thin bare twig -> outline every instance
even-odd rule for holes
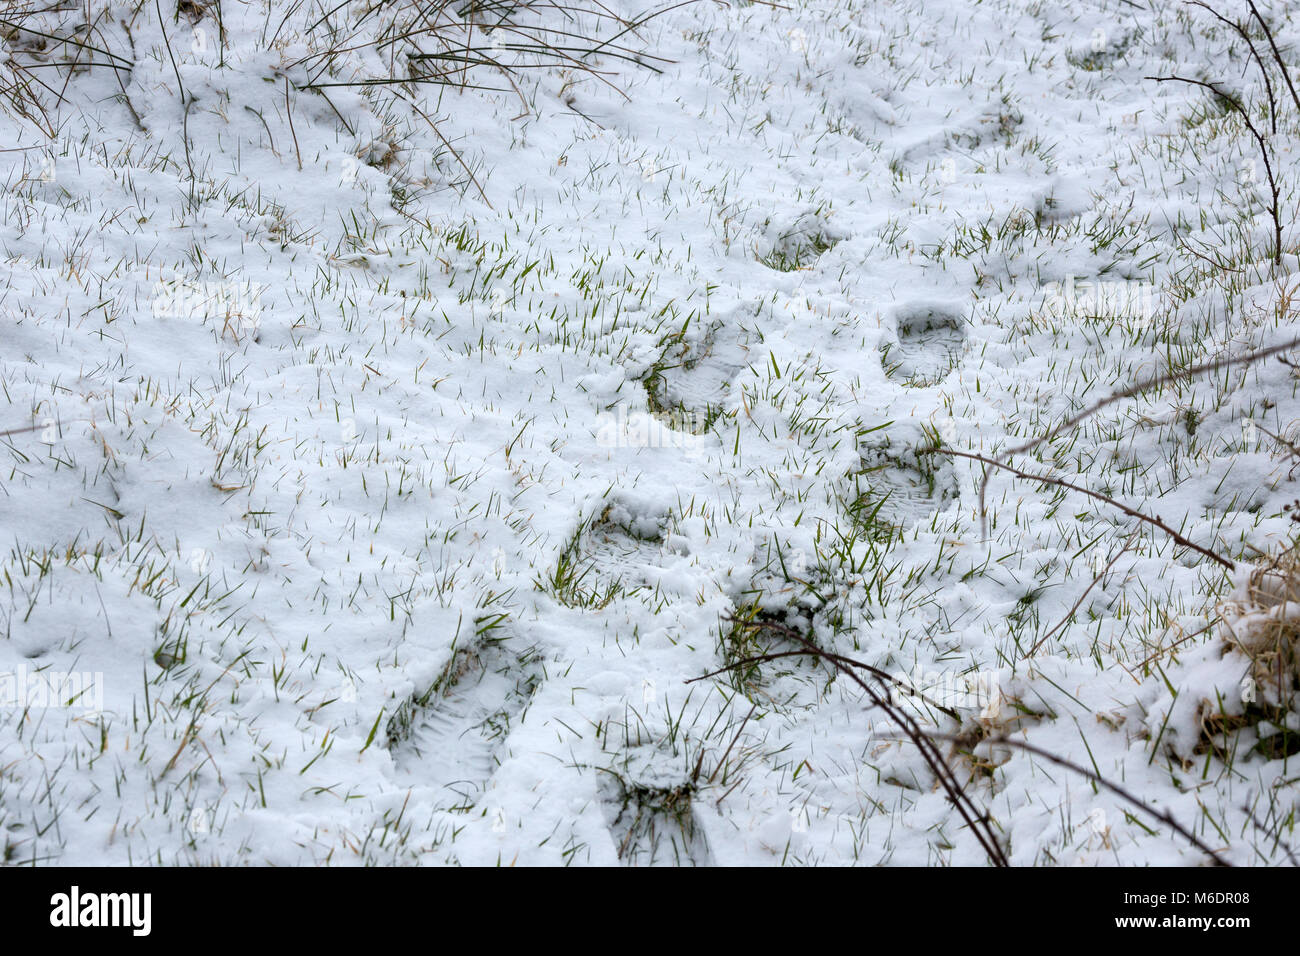
[[[686,681],[692,683],[708,679],[749,664],[754,664],[792,657],[801,657],[808,656],[808,651],[804,649],[790,651],[776,652],[749,656],[736,660],[725,666]],[[863,662],[829,652],[824,652],[826,659],[862,669],[889,685],[899,686],[899,681],[891,675]],[[961,715],[955,710],[930,699],[923,694],[909,688],[907,694],[916,697],[929,706],[956,720],[961,720]],[[752,622],[752,626],[775,630],[784,634],[794,630],[785,626],[772,622]]]
[[[1244,26],[1223,16],[1202,0],[1186,0],[1189,4],[1202,8],[1239,35],[1246,43],[1262,77],[1270,107],[1270,117],[1272,134],[1276,134],[1277,130],[1276,101],[1270,78],[1262,59]]]
[[[1157,516],[1151,517],[1106,495],[1052,476],[1027,472],[998,460],[974,453],[959,451],[942,447],[934,450],[934,453],[951,455],[968,459],[1008,471],[1020,478],[1058,486],[1081,493],[1111,505],[1128,515],[1162,530],[1178,544],[1196,551],[1231,570],[1236,567],[1233,562],[1189,540]],[[983,514],[983,496],[981,496],[981,511]]]
[[[1168,826],[1199,850],[1207,855],[1216,866],[1227,867],[1233,866],[1164,810],[1160,810],[1152,807],[1124,788],[1106,779],[1099,774],[1065,758],[1023,741],[1001,736],[985,739],[989,745],[1003,745],[1022,750],[1084,776],[1115,794],[1131,805]],[[966,742],[960,738],[949,735],[933,734],[933,738],[946,740],[959,744]]]
[[[874,688],[832,654],[826,652],[797,631],[790,629],[790,635],[804,647],[806,653],[828,661],[841,673],[847,676],[863,690],[874,705],[884,711],[916,746],[938,781],[946,796],[973,834],[988,858],[995,866],[1004,867],[1009,864],[986,813],[980,811],[969,797],[933,741],[909,714],[891,704],[887,690]],[[751,628],[770,627],[767,623],[742,620],[732,616],[727,619],[732,623]],[[739,661],[728,669],[744,665]]]
[[[1274,59],[1280,70],[1289,90],[1298,112],[1300,112],[1300,96],[1292,82],[1289,70],[1274,40],[1273,32],[1258,10],[1253,0],[1248,0],[1248,4],[1252,13],[1261,26],[1270,46]]]
[[[1264,164],[1270,192],[1269,212],[1273,222],[1275,239],[1273,257],[1275,265],[1280,264],[1282,253],[1282,230],[1280,214],[1280,188],[1273,170],[1269,142],[1256,126],[1246,106],[1233,95],[1223,90],[1215,83],[1173,74],[1168,76],[1147,76],[1143,78],[1157,82],[1178,82],[1210,90],[1240,116],[1257,144]]]
[[[1281,344],[1253,351],[1242,355],[1219,358],[1186,368],[1153,376],[1127,388],[1111,394],[1065,420],[1038,437],[999,453],[991,463],[1000,465],[1010,458],[1033,450],[1042,444],[1060,435],[1105,408],[1119,401],[1139,395],[1152,388],[1189,378],[1205,373],[1242,364],[1248,364],[1300,346],[1300,336]],[[987,476],[980,483],[980,507],[983,514]]]

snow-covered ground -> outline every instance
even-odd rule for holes
[[[467,89],[356,84],[406,70],[362,43],[322,60],[325,4],[222,0],[223,44],[213,4],[95,0],[42,16],[51,38],[6,31],[7,49],[43,81],[54,138],[37,110],[0,114],[0,843],[7,863],[488,864],[986,864],[989,860],[912,743],[827,664],[793,655],[713,673],[749,656],[797,649],[772,621],[921,690],[897,704],[931,723],[952,766],[1013,864],[1201,864],[1204,852],[1089,777],[987,739],[1007,734],[1120,784],[1239,865],[1285,861],[1300,779],[1273,724],[1240,720],[1254,696],[1249,660],[1226,646],[1217,608],[1258,558],[1290,540],[1291,462],[1279,441],[1300,425],[1295,373],[1276,359],[1181,380],[1122,401],[1014,460],[1154,515],[1237,565],[1235,573],[1099,499],[992,472],[982,523],[978,463],[934,448],[994,455],[1141,378],[1282,342],[1295,335],[1296,256],[1273,267],[1259,153],[1239,122],[1192,85],[1144,80],[1150,74],[1221,78],[1258,103],[1262,89],[1228,28],[1186,3],[814,0],[676,6],[618,41],[661,57],[654,71],[605,55],[583,69],[470,70]],[[1285,224],[1293,213],[1295,111],[1281,111],[1276,137]],[[66,34],[103,47],[88,69],[38,68]],[[1300,43],[1299,11],[1263,4],[1283,52]],[[479,32],[469,42],[505,64],[529,56]],[[342,25],[368,5],[357,0],[331,14]],[[644,0],[614,0],[620,15],[645,13]]]

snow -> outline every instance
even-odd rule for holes
[[[134,67],[81,69],[68,82],[53,142],[20,116],[0,113],[0,395],[0,674],[96,674],[94,706],[25,706],[0,694],[0,817],[7,861],[72,864],[985,864],[987,860],[912,744],[852,684],[816,662],[787,657],[725,674],[732,639],[758,654],[792,649],[775,633],[734,631],[729,616],[766,612],[826,647],[958,700],[959,721],[912,702],[938,733],[972,735],[951,763],[1016,864],[1200,864],[1205,855],[1087,778],[981,736],[1007,734],[1091,768],[1179,820],[1236,864],[1278,862],[1286,850],[1250,822],[1284,820],[1296,802],[1288,759],[1198,750],[1203,700],[1240,714],[1243,660],[1206,627],[1242,579],[1099,501],[995,472],[979,514],[979,463],[928,454],[935,444],[993,455],[1148,374],[1287,341],[1296,323],[1278,304],[1300,267],[1290,254],[1274,276],[1249,140],[1185,121],[1204,101],[1195,89],[1142,78],[1227,63],[1225,32],[1173,3],[1089,2],[1060,10],[1022,1],[685,5],[638,27],[636,43],[669,60],[657,72],[605,57],[608,81],[562,69],[473,73],[496,90],[422,87],[419,109],[380,88],[303,89],[317,75],[312,11],[226,0],[224,66],[210,15],[193,26],[114,0],[99,30]],[[1300,417],[1291,369],[1272,361],[1181,382],[1115,405],[1014,463],[1114,496],[1244,566],[1289,540],[1290,461],[1245,419],[1285,435]],[[345,80],[386,76],[390,64],[361,49],[340,55],[327,75]],[[1186,247],[1245,254],[1225,281]],[[1300,41],[1293,15],[1273,3],[1281,45]],[[1030,659],[1026,655],[1083,598],[1076,614]],[[1108,318],[1107,282],[1131,296]]]

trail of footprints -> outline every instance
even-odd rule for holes
[[[600,785],[605,817],[620,860],[627,865],[709,865],[712,859],[705,835],[692,814],[693,790],[688,784],[659,779],[649,763],[642,774],[610,775]],[[916,526],[947,507],[959,494],[951,460],[891,445],[888,438],[860,449],[861,465],[855,480],[855,517],[866,516],[891,535]],[[677,363],[667,365],[647,387],[654,405],[671,408],[669,426],[699,433],[712,423],[703,417],[724,406],[735,376],[753,360],[751,335],[733,325],[718,321],[710,328],[697,355],[680,348]],[[890,376],[908,388],[924,388],[938,383],[959,363],[965,344],[965,320],[956,310],[941,303],[904,305],[895,312],[897,343],[883,358]],[[668,516],[639,516],[616,504],[585,530],[577,547],[582,561],[589,562],[595,587],[620,580],[639,588],[652,582],[647,572],[664,564],[665,548],[662,533]]]
[[[650,759],[635,748],[620,751],[621,773],[611,773],[599,783],[603,810],[619,858],[625,865],[708,865],[713,861],[705,834],[693,814],[694,787],[663,772],[672,761]],[[645,382],[651,407],[672,429],[704,434],[728,403],[736,376],[760,356],[760,336],[727,319],[718,319],[694,348],[682,343],[669,351],[661,368]],[[951,459],[916,447],[900,446],[886,437],[860,448],[860,467],[853,476],[852,518],[873,522],[882,533],[896,535],[926,522],[959,498],[958,480]],[[911,300],[893,310],[893,335],[881,354],[887,377],[907,389],[926,389],[942,383],[959,365],[967,348],[967,323],[962,306],[943,301]],[[601,519],[584,529],[578,548],[596,582],[626,581],[638,588],[652,583],[653,569],[662,567],[667,552],[662,535],[666,515],[652,520],[606,510]],[[843,237],[806,215],[784,231],[771,228],[758,261],[777,272],[803,269]]]
[[[408,700],[389,721],[386,737],[396,768],[413,783],[440,793],[446,809],[468,809],[474,805],[502,761],[509,733],[522,717],[543,676],[533,648],[519,648],[514,637],[480,639],[454,653],[446,668],[427,691]],[[692,816],[692,790],[686,785],[616,776],[600,784],[605,817],[620,860],[628,865],[707,865],[711,859],[705,836]],[[863,449],[856,490],[877,521],[902,530],[926,519],[956,497],[956,483],[950,462],[908,451],[891,451],[887,442]],[[632,591],[652,583],[648,572],[661,565],[667,551],[661,534],[667,517],[638,515],[616,502],[575,541],[578,558],[593,576],[584,584],[594,590],[614,582],[633,583]],[[750,363],[752,339],[744,330],[719,321],[709,330],[699,353],[661,371],[658,401],[699,418],[724,405],[735,375]],[[964,340],[961,318],[945,310],[922,305],[897,312],[898,345],[885,359],[889,373],[913,388],[934,384],[956,365]]]
[[[707,865],[711,859],[704,835],[691,813],[695,788],[679,774],[673,775],[671,756],[643,746],[629,745],[615,750],[616,770],[601,775],[598,786],[601,806],[618,859],[626,865]],[[569,548],[570,559],[576,563],[578,586],[559,597],[570,607],[590,611],[603,609],[606,599],[634,597],[653,584],[654,573],[673,551],[664,537],[671,516],[643,509],[634,501],[614,497],[597,518],[583,525]]]
[[[852,509],[854,517],[895,533],[922,523],[958,497],[958,487],[951,460],[911,448],[893,449],[888,437],[860,449],[861,468],[853,477],[855,498]],[[896,339],[883,349],[882,359],[887,375],[909,388],[926,388],[940,383],[960,362],[965,343],[965,321],[956,310],[943,304],[915,303],[902,305],[895,311]]]

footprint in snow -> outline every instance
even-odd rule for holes
[[[541,681],[541,668],[533,651],[516,652],[509,647],[509,639],[481,639],[457,651],[429,690],[409,700],[388,723],[388,746],[397,769],[415,785],[444,790],[450,807],[465,808],[472,806],[500,764],[508,737]]]
[[[660,417],[669,419],[670,427],[695,424],[694,433],[705,432],[727,403],[731,393],[731,385],[737,374],[751,363],[752,334],[743,328],[720,320],[711,326],[697,349],[680,346],[666,355],[662,366],[648,377],[645,383],[652,408],[661,409]]]
[[[910,451],[891,454],[885,446],[861,450],[862,468],[854,477],[852,512],[857,520],[884,534],[893,534],[913,527],[929,519],[958,498],[958,485],[951,460],[941,456]]]
[[[606,817],[619,859],[628,866],[709,866],[711,857],[703,831],[693,813],[694,788],[687,782],[674,783],[657,779],[639,780],[612,774],[600,784]]]
[[[910,387],[924,387],[937,384],[958,364],[965,346],[965,321],[957,311],[943,305],[914,305],[903,307],[896,312],[897,341],[886,346],[882,358],[887,374]]]

